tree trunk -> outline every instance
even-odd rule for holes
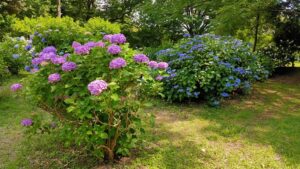
[[[255,35],[254,39],[253,52],[257,51],[256,50],[258,38],[259,24],[260,16],[258,12],[256,18],[255,31]]]
[[[62,13],[61,12],[61,0],[57,0],[57,17],[61,18]]]

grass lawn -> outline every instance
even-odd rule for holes
[[[153,100],[154,106],[150,109],[144,109],[143,112],[151,112],[157,117],[154,125],[146,124],[147,132],[145,140],[138,149],[134,150],[131,158],[124,158],[113,168],[141,168],[145,169],[166,168],[170,169],[219,168],[237,169],[244,168],[289,168],[293,169],[300,168],[300,68],[295,71],[284,75],[276,76],[265,82],[255,84],[254,89],[251,95],[238,97],[224,102],[221,108],[211,108],[202,103],[178,104],[165,103],[157,100]],[[95,166],[99,168],[110,168],[97,164],[97,160],[75,150],[68,150],[58,143],[49,135],[45,135],[28,138],[23,135],[23,128],[19,126],[20,120],[34,112],[41,112],[33,107],[21,97],[14,98],[9,91],[9,84],[17,79],[13,79],[0,88],[0,168],[91,168]]]

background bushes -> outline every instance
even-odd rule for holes
[[[211,103],[217,103],[220,99],[229,97],[239,93],[247,93],[250,91],[252,82],[266,79],[269,75],[272,67],[267,65],[270,63],[268,59],[264,58],[263,55],[257,55],[251,52],[251,46],[248,44],[231,37],[223,37],[210,34],[206,34],[204,35],[197,35],[192,38],[186,38],[182,40],[173,47],[160,51],[156,53],[158,59],[168,62],[170,66],[167,72],[170,75],[164,78],[164,94],[167,99],[173,101],[180,101],[201,98],[211,101]]]

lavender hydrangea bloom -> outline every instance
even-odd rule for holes
[[[62,70],[66,72],[68,72],[76,69],[77,66],[76,63],[72,62],[65,62],[62,66]]]
[[[26,118],[28,119],[24,119],[21,121],[21,125],[27,127],[27,126],[31,126],[33,123],[32,119]]]
[[[111,45],[109,46],[107,51],[111,54],[116,55],[114,54],[119,54],[121,51],[121,47],[117,45]]]
[[[124,59],[120,57],[114,59],[110,62],[109,67],[111,69],[119,69],[126,66],[127,63],[126,63],[125,59]]]
[[[44,61],[51,60],[51,59],[56,57],[56,54],[54,52],[50,52],[46,53],[42,52],[43,53],[40,53],[39,57]]]
[[[107,89],[108,85],[105,81],[101,80],[95,80],[88,84],[88,89],[92,95],[98,95],[103,92],[103,91]]]
[[[72,44],[72,48],[76,48],[82,45],[78,42],[74,41]]]
[[[106,34],[108,35],[104,35],[103,40],[110,41],[112,36],[111,34]]]
[[[70,56],[70,54],[68,53],[66,53],[62,56],[66,58]]]
[[[60,74],[56,73],[52,74],[51,73],[48,77],[48,82],[51,83],[55,83],[59,81],[60,81],[61,77]]]
[[[149,61],[149,59],[146,55],[142,54],[136,54],[134,57],[134,61],[140,63],[148,63]]]
[[[17,83],[16,84],[12,84],[10,88],[13,92],[15,92],[22,89],[23,86],[21,84]]]
[[[159,68],[158,67],[158,63],[155,61],[150,61],[148,64],[149,67],[153,69]]]
[[[163,76],[159,75],[155,78],[158,82],[159,81],[163,80]]]
[[[42,50],[42,53],[56,53],[57,50],[56,49],[54,46],[49,46],[45,48]]]
[[[19,44],[17,44],[13,47],[17,49],[18,47],[19,49]]]
[[[33,65],[38,65],[42,63],[43,61],[44,60],[38,57],[35,58],[31,60],[33,61],[31,61]]]
[[[79,55],[89,54],[90,47],[83,45],[79,46],[75,48],[75,53]]]
[[[158,64],[158,68],[161,69],[167,69],[168,67],[168,63],[164,62],[159,62]]]
[[[112,43],[120,44],[124,44],[126,41],[126,37],[122,34],[115,34],[111,36],[110,41]]]
[[[94,42],[87,42],[87,43],[83,45],[90,48],[92,48],[96,46],[96,43]]]
[[[66,57],[55,57],[51,59],[51,62],[54,64],[62,64],[66,62]]]
[[[97,42],[96,42],[95,46],[98,47],[104,48],[105,47],[105,43],[101,41]]]

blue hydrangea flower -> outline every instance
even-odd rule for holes
[[[18,54],[14,54],[11,56],[15,59],[17,59],[21,56]]]
[[[14,48],[19,48],[19,44],[15,44],[17,45],[14,45]]]
[[[32,47],[31,45],[27,45],[26,47],[25,45],[25,50],[29,51]]]
[[[197,99],[199,97],[200,93],[201,92],[194,92],[194,95]]]
[[[223,91],[220,95],[225,98],[225,97],[229,97],[230,95],[228,93],[224,92]]]
[[[30,66],[26,66],[24,67],[25,71],[30,72],[31,69]]]

